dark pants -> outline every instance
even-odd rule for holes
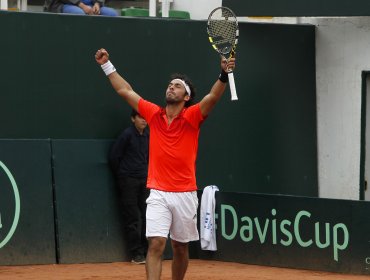
[[[146,256],[147,248],[148,248],[147,241],[145,234],[146,228],[146,200],[149,195],[149,191],[146,187],[146,178],[120,177],[122,178],[118,178],[118,184],[120,192],[120,196],[122,205],[122,212],[128,249],[133,257],[137,255],[142,255]]]

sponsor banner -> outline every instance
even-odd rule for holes
[[[0,140],[0,265],[37,264],[55,263],[55,241],[52,185],[50,159],[51,157],[50,144],[50,140]]]
[[[8,243],[12,237],[18,225],[20,213],[20,197],[18,189],[17,184],[12,174],[5,164],[0,161],[0,171],[4,172],[4,174],[0,175],[2,178],[0,182],[2,182],[1,195],[0,197],[2,208],[0,208],[0,249],[4,247]]]
[[[370,274],[370,216],[370,203],[363,202],[286,196],[239,193],[229,193],[217,192],[216,197],[216,238],[218,250],[214,252],[201,251],[200,255],[206,258],[210,258],[244,263],[319,270],[363,274]]]

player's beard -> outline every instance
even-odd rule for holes
[[[173,94],[166,94],[165,98],[166,104],[173,105],[173,104],[177,104],[182,102],[182,100],[175,95]]]

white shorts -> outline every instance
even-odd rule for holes
[[[166,192],[152,189],[148,198],[146,201],[147,205],[146,218],[146,236],[149,237],[159,237],[158,236],[167,238],[169,233],[172,240],[184,243],[199,240],[199,236],[197,228],[197,217],[198,199],[196,191],[190,192]]]

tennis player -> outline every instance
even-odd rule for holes
[[[172,280],[183,280],[187,269],[189,256],[188,247],[189,242],[199,240],[199,236],[197,228],[197,212],[198,202],[196,190],[195,164],[197,155],[199,130],[201,125],[224,93],[228,80],[227,69],[235,69],[235,59],[231,58],[228,62],[221,58],[221,73],[208,94],[198,103],[191,105],[195,95],[194,87],[189,79],[183,75],[173,75],[166,90],[166,107],[161,107],[146,100],[136,93],[128,82],[118,74],[114,66],[109,60],[109,53],[104,49],[99,49],[95,55],[96,62],[100,65],[110,81],[112,86],[121,97],[147,121],[150,129],[149,152],[149,161],[147,186],[150,190],[150,194],[147,200],[146,225],[146,235],[148,239],[149,246],[146,258],[146,272],[148,280],[160,280],[162,265],[162,257],[169,232],[173,251],[172,270]]]

